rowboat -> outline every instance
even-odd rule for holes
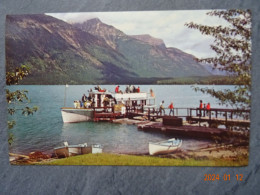
[[[171,152],[175,150],[180,147],[181,147],[182,143],[182,140],[173,138],[171,139],[162,141],[154,143],[155,142],[149,142],[149,154],[151,155],[162,154],[166,154]]]
[[[54,154],[58,157],[67,157],[72,156],[85,154],[92,153],[102,153],[102,146],[99,144],[94,144],[90,146],[87,145],[87,143],[75,145],[69,145],[68,142],[64,142],[64,146],[54,148]]]

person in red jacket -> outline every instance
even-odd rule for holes
[[[168,108],[170,109],[169,116],[170,116],[172,112],[174,117],[174,108],[173,103],[172,101]]]
[[[202,109],[203,107],[203,103],[201,99],[200,102],[199,108]]]
[[[119,91],[119,86],[120,88],[119,84],[117,87],[116,85],[115,92],[116,93],[120,92]]]
[[[197,112],[197,116],[198,116],[202,116],[203,103],[201,99],[200,101],[199,108],[199,115],[198,114]]]
[[[207,113],[208,116],[209,114],[209,112],[211,108],[210,105],[210,103],[208,103],[206,107]]]

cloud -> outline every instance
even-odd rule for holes
[[[94,18],[99,18],[103,22],[109,25],[111,25],[129,35],[148,34],[154,37],[162,39],[165,43],[167,47],[173,47],[177,48],[194,55],[197,57],[208,57],[214,55],[209,46],[212,42],[213,39],[201,34],[198,30],[190,29],[184,25],[187,23],[192,22],[207,25],[225,25],[227,24],[224,20],[219,18],[206,15],[209,10],[196,10],[190,11],[155,11],[133,12],[98,12],[76,13],[57,13],[47,14],[52,16],[63,20],[67,22],[73,23],[78,22],[83,22],[89,19]]]

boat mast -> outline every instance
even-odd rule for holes
[[[65,90],[64,94],[65,92],[64,99],[64,108],[66,105],[66,95],[67,91],[66,93],[68,85],[67,83],[65,86]]]

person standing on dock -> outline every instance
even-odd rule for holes
[[[204,102],[203,107],[203,117],[205,117],[206,113],[206,104]]]
[[[203,109],[203,103],[201,99],[200,102],[199,108],[202,109]]]
[[[173,103],[172,101],[168,108],[170,109],[169,116],[170,116],[172,112],[174,117],[174,108]]]
[[[203,104],[202,100],[200,100],[199,111],[199,115],[201,118],[202,114]]]
[[[164,101],[164,99],[160,104],[160,109],[159,110],[161,116],[162,114],[162,110],[164,114],[162,115],[166,115],[165,114]]]
[[[206,107],[207,113],[207,115],[209,115],[211,107],[210,108],[210,103],[208,103]]]

